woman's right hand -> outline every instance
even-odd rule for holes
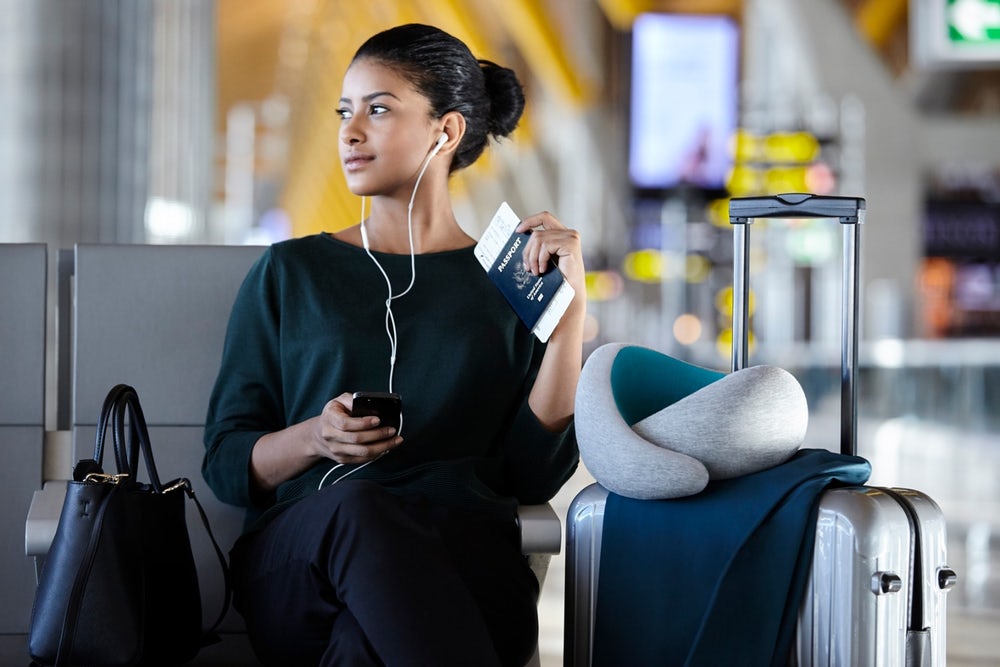
[[[314,423],[314,436],[317,455],[344,464],[355,464],[366,463],[379,457],[388,451],[402,444],[402,439],[391,426],[379,426],[379,418],[374,416],[352,417],[353,397],[351,393],[343,393],[327,403]]]
[[[320,415],[276,432],[268,433],[257,440],[252,451],[250,461],[250,477],[252,486],[260,491],[268,492],[305,471],[323,458],[344,464],[362,464],[373,460],[404,442],[390,426],[378,426],[378,417],[352,417],[353,395],[345,392],[326,403]]]

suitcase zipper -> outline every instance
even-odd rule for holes
[[[908,500],[894,489],[879,487],[879,489],[901,506],[910,526],[909,543],[909,589],[907,593],[907,613],[905,657],[905,667],[930,667],[932,655],[930,640],[930,629],[923,627],[924,609],[923,560],[919,519],[914,509]]]

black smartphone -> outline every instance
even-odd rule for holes
[[[386,392],[366,392],[362,391],[353,393],[353,405],[351,416],[356,417],[375,415],[379,417],[381,426],[392,426],[398,434],[401,421],[401,398],[399,394]]]

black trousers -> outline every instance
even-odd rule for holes
[[[362,480],[344,480],[298,502],[260,531],[242,537],[231,552],[235,596],[234,605],[246,620],[250,640],[258,657],[267,665],[410,666],[460,666],[525,665],[537,643],[538,583],[520,551],[517,523],[492,521],[413,497],[399,497],[384,490],[380,485]]]

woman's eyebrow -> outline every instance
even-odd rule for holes
[[[362,97],[362,102],[370,102],[373,100],[383,96],[388,96],[398,100],[400,98],[388,91],[377,91]],[[339,101],[342,104],[348,104],[352,101],[348,98],[341,97]]]

